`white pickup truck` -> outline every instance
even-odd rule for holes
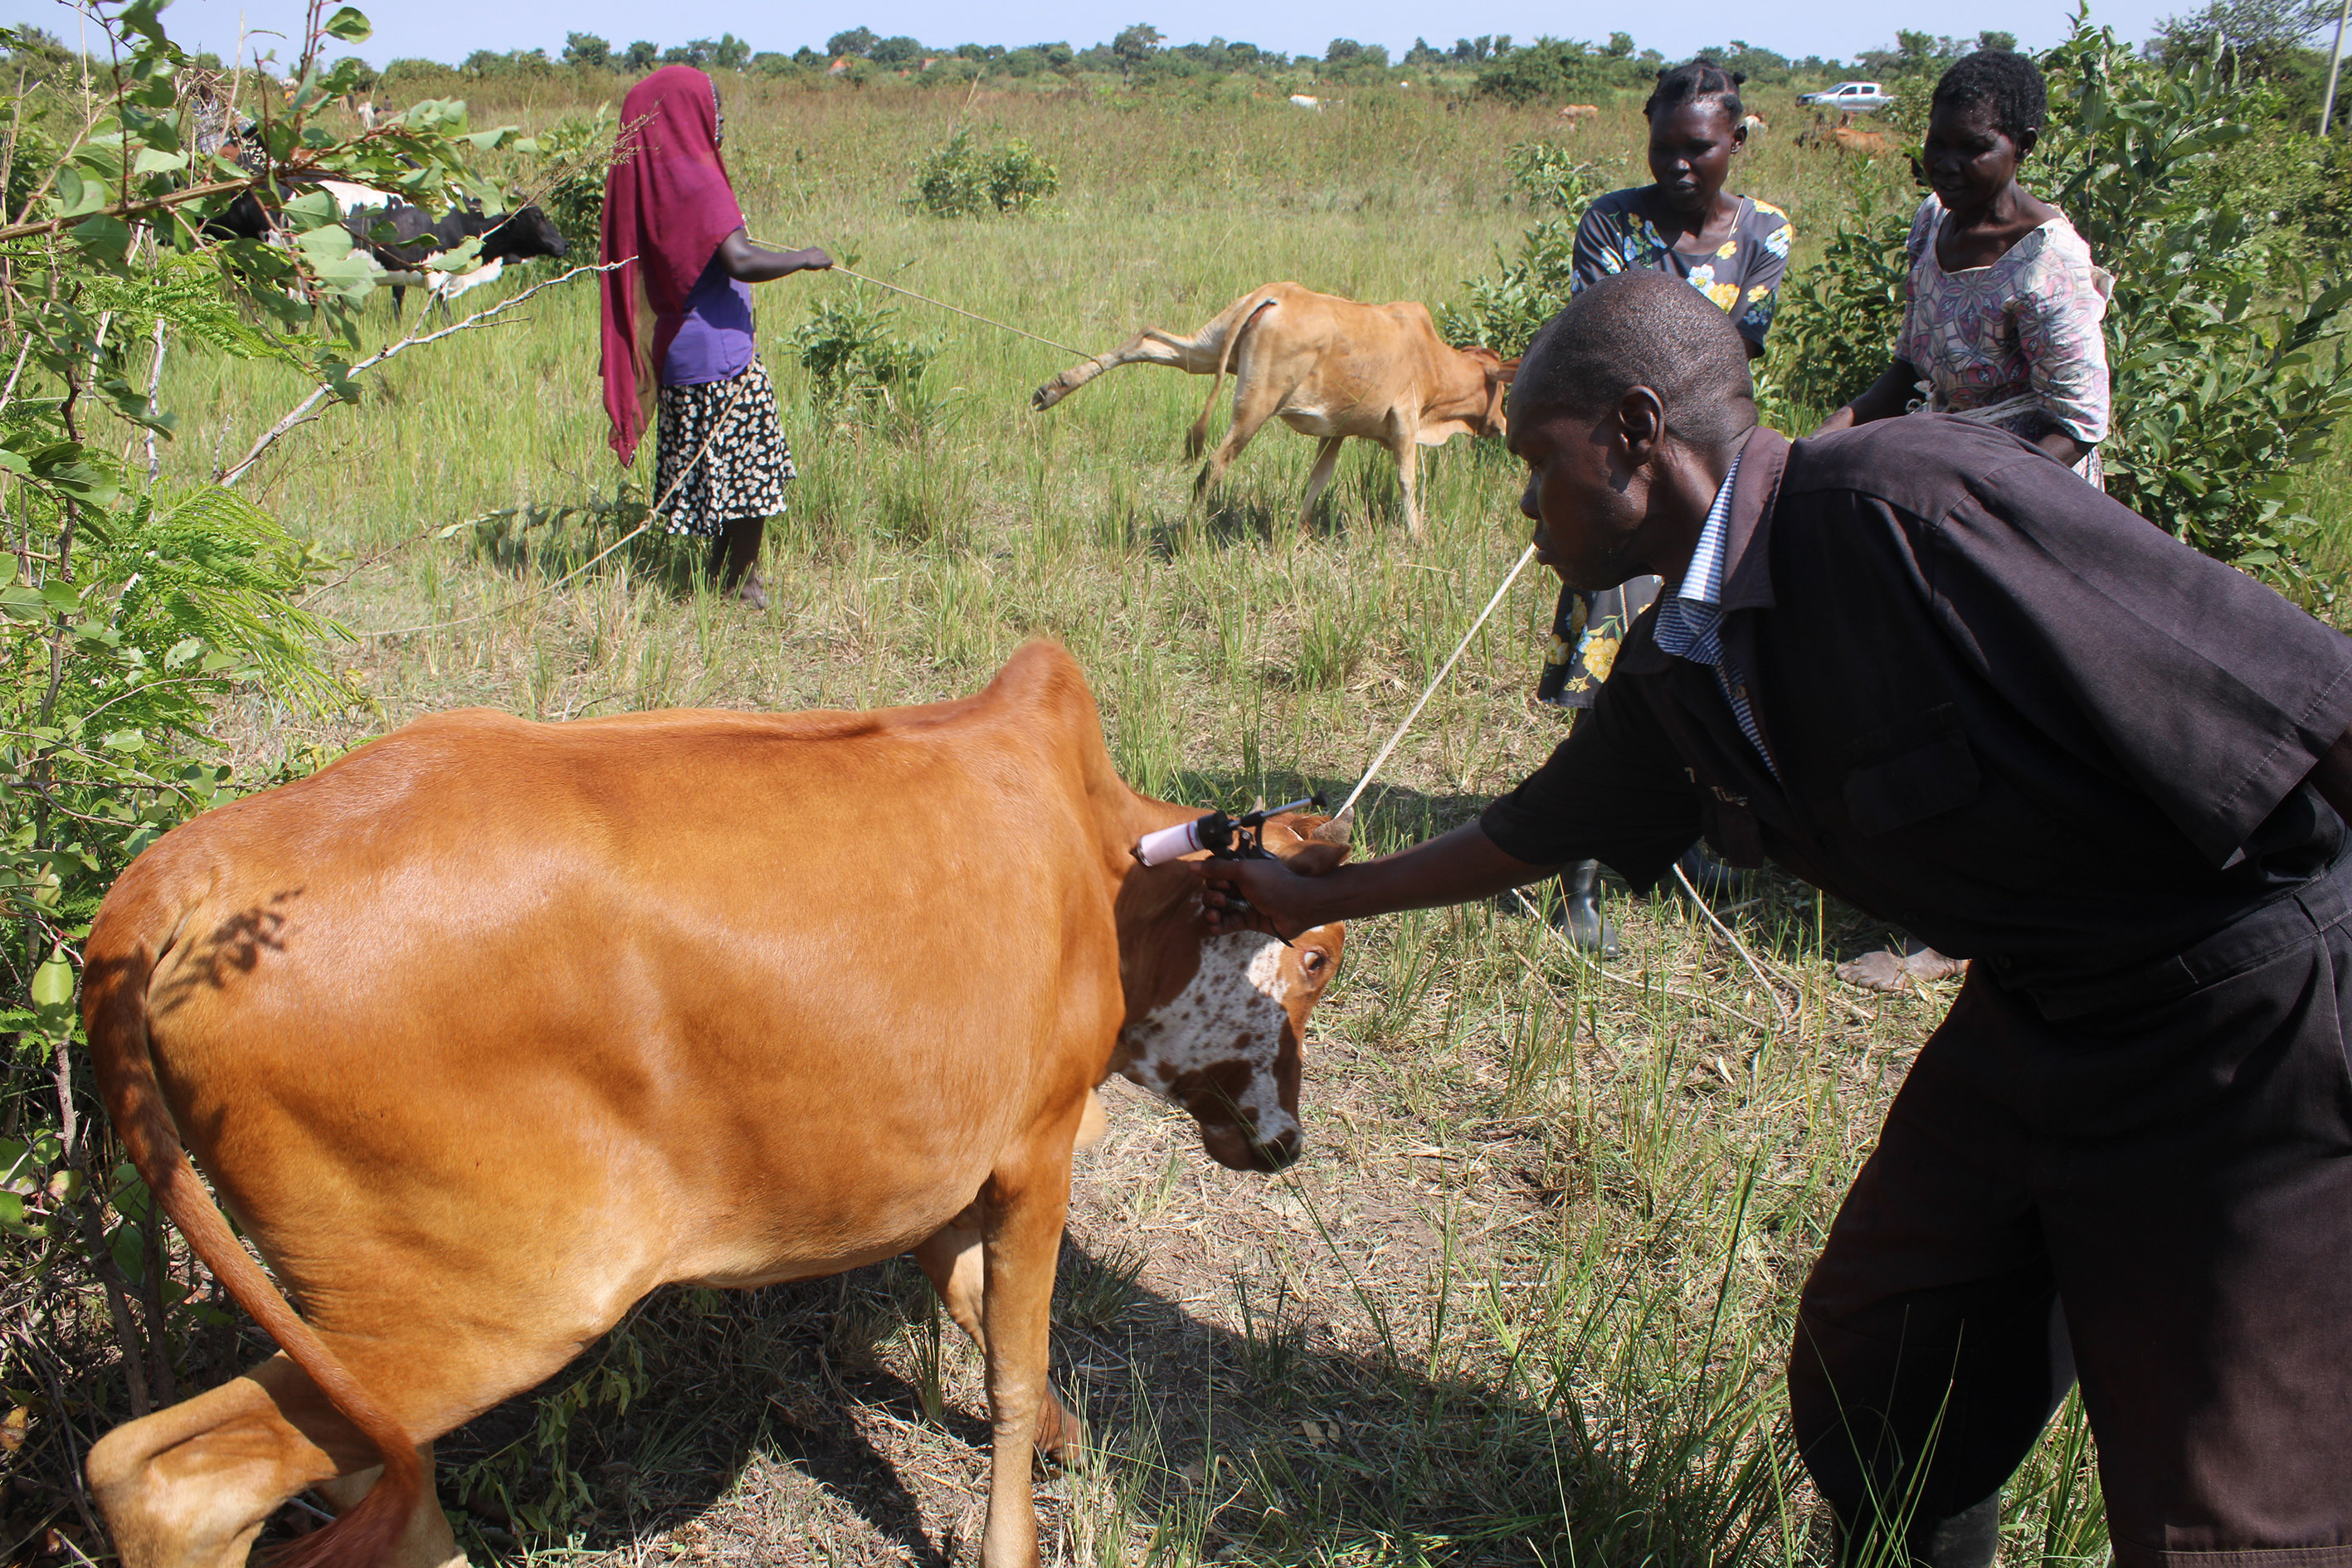
[[[1856,112],[1874,112],[1893,103],[1892,96],[1884,92],[1877,82],[1850,81],[1842,83],[1822,91],[1801,96],[1799,102],[1816,109]]]

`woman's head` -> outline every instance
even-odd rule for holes
[[[1661,194],[1670,207],[1703,222],[1727,177],[1732,153],[1745,143],[1744,107],[1737,90],[1744,77],[1702,58],[1662,72],[1643,109],[1650,126],[1649,166]]]
[[[2046,89],[2039,69],[2029,58],[2006,49],[1981,49],[1962,58],[1945,72],[1933,92],[1923,160],[1929,181],[1947,208],[1970,210],[1990,203],[2014,181],[2018,166],[2036,146],[2046,117]]]

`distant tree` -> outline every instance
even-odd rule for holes
[[[628,71],[644,72],[653,68],[659,57],[658,47],[650,41],[639,40],[630,44],[622,58],[622,63]]]
[[[1357,63],[1363,56],[1364,47],[1357,40],[1342,37],[1331,40],[1328,46],[1323,58],[1323,64],[1338,67]]]
[[[711,63],[720,68],[740,70],[749,63],[752,55],[751,46],[727,31],[712,49],[710,57]]]
[[[1634,39],[1631,34],[1620,31],[1611,33],[1603,52],[1612,58],[1626,58],[1633,54]]]
[[[1497,34],[1493,37],[1492,45],[1492,53],[1494,58],[1500,58],[1511,53],[1513,47],[1511,36],[1507,34]]]
[[[901,35],[881,39],[873,45],[867,55],[877,65],[890,67],[911,65],[924,55],[924,47],[915,37]]]
[[[2299,47],[2334,21],[2338,7],[2335,0],[2210,0],[2201,12],[2166,18],[2145,47],[2147,54],[2169,64],[2209,55],[2218,42],[2242,66],[2265,77],[2277,74],[2294,57]]]
[[[607,40],[597,35],[575,32],[568,34],[562,55],[563,63],[572,67],[601,69],[609,68],[613,62],[611,47]]]
[[[2007,52],[2016,52],[2017,45],[2016,36],[2010,32],[1988,29],[1980,32],[1978,37],[1977,47],[1979,50]]]
[[[825,57],[821,56],[811,47],[804,45],[797,48],[791,57],[794,64],[805,67],[824,63]]]
[[[833,36],[826,41],[825,51],[829,57],[867,58],[880,39],[870,28],[859,26]]]
[[[1402,63],[1409,67],[1427,67],[1441,62],[1445,57],[1431,47],[1423,37],[1417,37],[1412,48],[1407,52]]]
[[[1134,24],[1121,30],[1114,39],[1110,49],[1120,64],[1125,79],[1131,81],[1135,67],[1150,58],[1163,41],[1163,36],[1157,28],[1147,24]]]

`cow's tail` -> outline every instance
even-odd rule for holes
[[[272,1568],[342,1568],[376,1563],[388,1555],[425,1493],[424,1465],[407,1431],[342,1365],[244,1247],[198,1178],[163,1096],[151,1051],[147,992],[156,957],[144,937],[104,954],[103,921],[88,951],[83,1011],[97,1081],[132,1163],[161,1206],[222,1286],[376,1448],[384,1467],[382,1478],[359,1503],[325,1528],[304,1536],[273,1559]]]
[[[1239,307],[1239,318],[1227,328],[1210,389],[1200,415],[1188,434],[1186,445],[1187,458],[1197,459],[1205,448],[1208,426],[1221,389],[1222,382],[1237,355],[1241,339],[1261,312],[1276,302],[1272,294],[1263,294]]]

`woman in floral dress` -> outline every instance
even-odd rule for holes
[[[2016,175],[2037,143],[2046,112],[2046,89],[2032,61],[2007,50],[1979,50],[1951,66],[1934,89],[1923,161],[1934,192],[1922,203],[1910,231],[1906,310],[1891,365],[1865,392],[1829,416],[1816,435],[1906,413],[1942,414],[2000,426],[2104,489],[2097,447],[2109,430],[2110,383],[2102,323],[2112,282],[2063,213],[2026,190]],[[1876,990],[1899,991],[1916,979],[1948,978],[1967,965],[1911,940],[1904,950],[1873,952],[1838,968],[1842,978]]]
[[[1573,246],[1571,291],[1621,271],[1653,268],[1682,277],[1730,314],[1754,356],[1762,354],[1792,237],[1789,216],[1769,202],[1724,192],[1733,155],[1747,143],[1738,76],[1701,58],[1664,72],[1643,109],[1650,126],[1649,163],[1654,183],[1596,198],[1581,217]],[[1658,596],[1658,579],[1645,576],[1593,595],[1563,589],[1556,611],[1551,644],[1538,688],[1538,700],[1570,708],[1590,708],[1629,626]],[[1609,956],[1615,952],[1614,931],[1602,921],[1598,906],[1599,864],[1587,861],[1563,870],[1567,931],[1577,945]],[[1721,874],[1694,848],[1684,868],[1696,886],[1719,880]]]

